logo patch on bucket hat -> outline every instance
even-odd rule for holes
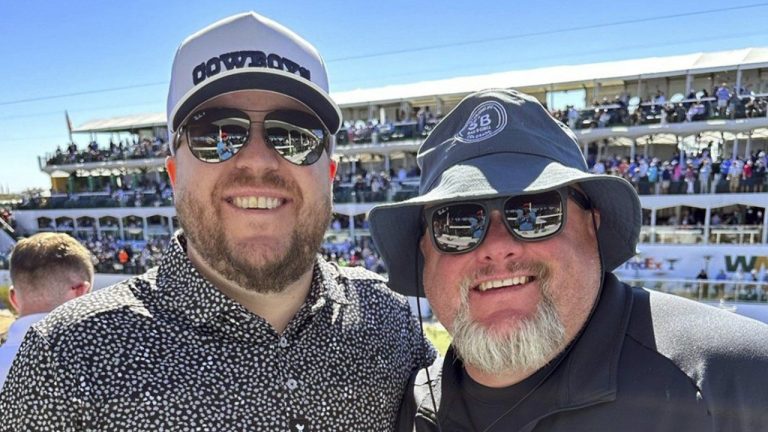
[[[481,104],[474,109],[463,127],[455,136],[456,140],[467,143],[472,143],[482,141],[491,137],[502,131],[507,124],[507,114],[505,109],[502,104],[496,101],[489,101]]]

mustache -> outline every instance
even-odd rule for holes
[[[254,187],[254,188],[266,186],[275,189],[287,191],[295,196],[300,196],[300,190],[296,183],[288,179],[281,175],[276,171],[267,171],[260,175],[254,175],[252,171],[244,169],[233,171],[219,181],[215,190],[216,195],[220,195],[222,191],[232,187]]]
[[[550,274],[550,268],[546,265],[542,263],[532,263],[510,262],[503,267],[508,273],[527,273],[534,274],[537,280],[542,283],[543,295],[548,296],[548,282]],[[466,300],[470,289],[477,284],[477,280],[494,274],[498,272],[498,268],[491,265],[487,265],[479,268],[474,273],[463,279],[460,285],[462,299]]]

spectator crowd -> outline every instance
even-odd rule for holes
[[[569,104],[565,109],[551,110],[551,114],[572,129],[600,128],[614,126],[631,126],[661,123],[660,124],[689,122],[711,119],[729,119],[767,117],[768,99],[761,95],[757,95],[743,87],[730,86],[726,83],[722,83],[710,91],[703,89],[697,92],[692,90],[685,96],[677,94],[668,99],[663,91],[657,90],[655,95],[643,99],[632,97],[626,92],[611,98],[605,96],[600,100],[594,100],[590,107],[580,110]]]
[[[375,143],[406,139],[425,138],[442,116],[441,112],[436,114],[431,111],[429,106],[413,107],[413,112],[409,114],[402,110],[397,111],[394,121],[381,122],[377,119],[361,120],[346,120],[336,135],[336,145]]]
[[[58,193],[52,190],[50,196],[45,196],[40,192],[24,195],[20,207],[22,209],[57,208],[84,208],[168,206],[173,205],[173,192],[171,184],[165,177],[147,173],[133,173],[121,175],[119,180],[99,178],[98,182],[104,185],[97,188],[86,185],[88,179],[84,177],[76,178],[70,192],[64,193]]]
[[[120,240],[115,235],[105,234],[99,239],[94,236],[76,236],[75,238],[88,249],[91,255],[94,268],[97,273],[119,273],[132,275],[144,273],[149,269],[160,264],[162,252],[171,236],[155,236],[148,241],[138,240]],[[364,239],[359,244],[348,240],[324,243],[319,253],[323,255],[326,260],[337,263],[341,266],[363,266],[367,269],[380,273],[385,273],[385,268],[382,260],[369,239]],[[0,270],[9,269],[10,250],[0,252]],[[335,219],[332,225],[340,224],[340,219]]]
[[[716,299],[724,301],[755,301],[764,302],[768,301],[768,272],[764,272],[761,278],[760,273],[756,268],[746,272],[741,268],[736,271],[729,274],[722,269],[712,278],[704,268],[694,277],[698,282],[696,288],[696,297],[705,300],[712,299]]]
[[[600,99],[595,99],[589,107],[580,109],[570,104],[564,108],[550,111],[553,116],[574,130],[615,126],[633,126],[649,124],[658,124],[691,122],[712,119],[734,119],[764,117],[768,116],[768,98],[761,94],[756,94],[744,87],[730,86],[724,82],[712,89],[690,90],[686,96],[680,93],[668,98],[663,91],[657,90],[655,94],[644,98],[633,97],[627,92],[611,97],[605,96]],[[375,143],[425,137],[442,117],[442,113],[432,113],[429,106],[413,107],[411,114],[399,109],[395,118],[382,123],[377,119],[361,120],[346,120],[336,136],[337,145]]]
[[[623,177],[632,183],[640,194],[674,194],[760,192],[766,191],[766,167],[768,163],[765,151],[754,152],[747,158],[738,157],[726,159],[710,157],[710,152],[706,149],[684,158],[684,163],[680,163],[680,154],[674,154],[671,158],[664,160],[654,157],[646,157],[639,155],[632,158],[624,156],[615,156],[597,159],[592,153],[588,158],[588,164],[592,173],[607,174]]]
[[[111,140],[108,147],[100,147],[96,141],[92,141],[83,149],[79,149],[77,144],[73,142],[69,143],[65,151],[59,145],[53,155],[47,158],[47,165],[57,165],[77,163],[99,162],[119,160],[154,158],[166,157],[169,153],[167,143],[159,137],[130,140],[126,139],[115,142]]]
[[[356,202],[360,203],[369,202],[399,201],[411,196],[417,188],[420,171],[415,164],[410,170],[400,167],[396,172],[393,168],[388,171],[370,171],[363,168],[344,174],[338,173],[333,182],[334,201],[338,203]]]

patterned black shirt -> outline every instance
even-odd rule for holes
[[[411,372],[432,362],[434,349],[423,341],[417,320],[412,317],[406,299],[390,291],[381,277],[359,268],[339,268],[317,257],[309,296],[281,335],[264,320],[222,294],[198,273],[185,254],[183,235],[172,240],[159,267],[145,274],[65,304],[29,330],[0,395],[0,431],[305,431],[392,431],[404,388]]]

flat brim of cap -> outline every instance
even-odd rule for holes
[[[447,202],[485,198],[502,195],[514,195],[550,190],[577,183],[589,197],[601,215],[598,237],[605,271],[611,271],[635,255],[635,250],[641,223],[640,201],[632,186],[624,179],[613,176],[591,174],[536,155],[505,152],[485,155],[453,166],[436,179],[434,185],[425,187],[430,191],[422,195],[402,202],[377,206],[372,209],[369,216],[372,237],[388,268],[390,289],[408,296],[423,295],[420,285],[422,279],[418,272],[420,265],[419,241],[424,232],[421,220],[423,208]]]
[[[341,114],[340,110],[327,93],[315,84],[293,74],[281,70],[264,68],[256,70],[251,69],[231,72],[208,80],[195,88],[177,103],[177,107],[173,114],[172,128],[175,132],[183,120],[197,107],[208,100],[219,95],[232,92],[246,90],[262,90],[286,95],[304,104],[317,115],[331,133],[335,134],[339,129],[341,121]]]

